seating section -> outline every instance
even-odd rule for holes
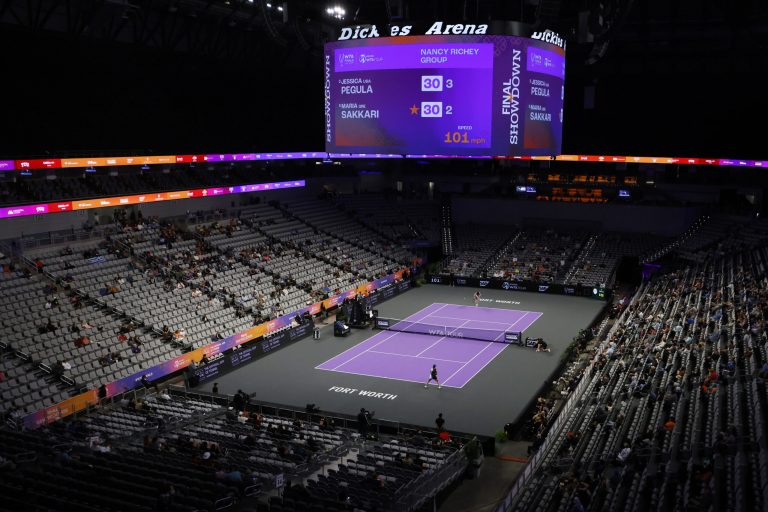
[[[523,229],[507,226],[485,227],[458,225],[456,229],[456,249],[445,265],[442,273],[476,277],[495,277],[500,279],[593,286],[597,283],[608,284],[622,256],[646,254],[663,245],[666,239],[649,235],[628,233],[594,233],[530,227]]]
[[[627,233],[604,233],[591,235],[585,243],[578,256],[570,267],[564,279],[565,284],[591,286],[598,284],[605,285],[610,280],[622,257],[643,255],[664,244],[665,238],[650,235]]]
[[[237,165],[208,163],[182,168],[172,168],[164,170],[152,169],[148,172],[130,172],[113,175],[106,173],[82,173],[82,169],[62,170],[57,171],[57,179],[53,180],[45,179],[44,175],[31,177],[21,180],[10,180],[0,181],[0,204],[46,203],[61,200],[62,198],[73,199],[129,195],[152,192],[176,190],[189,190],[204,187],[222,187],[271,181],[275,182],[296,178],[295,169],[290,168],[273,172],[271,178],[255,178],[251,165],[247,163]]]
[[[486,267],[487,263],[516,233],[510,231],[508,227],[494,226],[459,225],[456,229],[456,239],[454,243],[454,252],[444,265],[444,273],[465,276],[479,276],[482,270]]]
[[[93,229],[31,240],[25,257],[1,275],[0,284],[4,305],[0,318],[3,335],[0,348],[12,359],[0,362],[5,377],[0,386],[4,412],[20,416],[61,401],[85,387],[92,389],[178,356],[185,350],[199,347],[385,275],[401,267],[400,261],[411,262],[414,254],[350,217],[326,200],[309,199],[285,204],[257,204],[230,211],[195,212],[184,219],[167,220],[115,217],[116,223]],[[41,273],[34,265],[41,262]]]
[[[374,277],[386,275],[400,266],[412,263],[414,255],[391,240],[369,229],[329,201],[305,200],[285,201],[281,206],[285,211],[320,231],[333,236],[336,241],[335,258],[357,270],[365,270],[368,275]]]
[[[169,358],[175,351],[153,336],[138,332],[126,319],[74,289],[87,273],[102,265],[109,267],[114,264],[123,267],[116,255],[102,255],[86,260],[81,253],[62,256],[58,253],[41,256],[40,261],[50,261],[44,271],[60,272],[55,258],[72,262],[69,269],[61,266],[60,280],[54,281],[25,267],[0,275],[0,294],[4,303],[0,316],[3,332],[1,346],[5,360],[1,364],[6,378],[0,383],[3,400],[3,411],[23,415],[64,400],[83,386],[95,388],[102,384],[139,371],[143,368]],[[137,334],[142,344],[138,351],[132,350],[130,339],[134,339]]]
[[[562,282],[566,272],[588,240],[586,233],[569,233],[546,229],[527,229],[519,232],[499,251],[495,255],[487,266],[487,274],[505,279],[524,280],[530,280],[542,282]]]
[[[457,459],[463,471],[463,454],[453,442],[438,444],[428,437],[386,437],[363,444],[356,431],[334,425],[332,418],[295,414],[290,418],[258,413],[258,406],[249,406],[241,413],[222,405],[229,400],[225,397],[186,396],[168,391],[137,397],[132,393],[79,419],[68,418],[28,434],[0,429],[0,493],[0,510],[70,510],[133,511],[166,510],[174,511],[217,510],[230,507],[247,498],[262,498],[263,510],[361,510],[406,510],[415,508],[400,506],[409,489],[431,475],[441,477],[441,489],[459,476],[459,469],[443,480],[441,472]],[[278,497],[275,487],[276,479],[294,482]],[[418,502],[427,501],[435,490],[419,486]]]
[[[300,287],[310,291],[315,301],[329,293],[358,286],[368,282],[368,277],[357,269],[345,268],[341,261],[333,259],[337,250],[332,237],[313,228],[273,206],[264,204],[243,209],[241,219],[251,229],[229,235],[218,235],[208,240],[223,251],[232,251],[245,257],[252,266],[260,267],[266,271],[296,281]],[[281,241],[274,251],[263,251],[271,241]]]
[[[554,510],[577,509],[602,510],[761,510],[768,499],[768,454],[765,443],[768,430],[768,340],[765,329],[765,315],[768,251],[762,248],[715,258],[667,272],[644,285],[599,344],[584,379],[570,399],[573,406],[541,444],[536,470],[516,498],[515,510]]]
[[[36,510],[145,511],[162,510],[177,511],[214,510],[231,506],[236,497],[259,487],[255,483],[239,485],[225,479],[213,465],[204,463],[187,454],[166,449],[165,440],[168,430],[161,425],[173,425],[174,420],[198,421],[221,407],[198,401],[165,395],[159,398],[154,396],[141,400],[125,400],[126,409],[105,409],[83,419],[57,423],[48,428],[29,433],[0,430],[0,457],[14,467],[0,478],[0,487],[3,497],[0,510]],[[134,448],[132,436],[154,433],[144,447]]]
[[[355,195],[349,194],[337,196],[337,203],[354,215],[356,219],[393,240],[401,242],[406,242],[412,240],[427,240],[435,244],[440,242],[440,206],[437,202],[409,200],[372,193]]]

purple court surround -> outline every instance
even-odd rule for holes
[[[316,369],[397,380],[426,383],[432,365],[437,364],[441,386],[462,388],[477,374],[507,348],[509,344],[402,332],[383,331],[319,365]],[[433,325],[457,328],[462,327],[503,331],[525,331],[541,316],[542,312],[536,312],[434,303],[403,320],[427,323]]]

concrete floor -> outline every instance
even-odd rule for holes
[[[525,463],[521,462],[502,460],[502,457],[512,457],[527,460],[527,448],[529,444],[524,442],[508,442],[496,445],[496,456],[486,456],[477,479],[465,479],[443,502],[438,508],[438,512],[490,512],[495,511],[498,505],[506,496],[508,490],[521,470],[525,467]]]

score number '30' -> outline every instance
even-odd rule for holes
[[[453,86],[453,80],[451,79],[444,80],[443,75],[423,75],[421,78],[421,92],[441,92],[445,89],[451,89]]]
[[[453,87],[453,79],[446,79],[441,75],[423,75],[421,78],[421,92],[441,92],[445,89],[449,89]],[[421,117],[436,118],[444,117],[442,115],[451,115],[453,108],[449,105],[444,107],[442,102],[438,101],[430,101],[426,102],[421,102],[421,109],[420,111]]]
[[[431,102],[421,102],[421,110],[420,108],[421,117],[438,118],[442,117],[444,115],[452,115],[453,106],[447,105],[444,107],[442,102],[438,101],[433,101]]]

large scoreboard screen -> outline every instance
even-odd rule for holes
[[[326,150],[330,153],[376,153],[505,156],[528,155],[532,156],[557,155],[561,151],[565,65],[565,49],[546,41],[509,35],[421,35],[347,40],[325,44]]]

